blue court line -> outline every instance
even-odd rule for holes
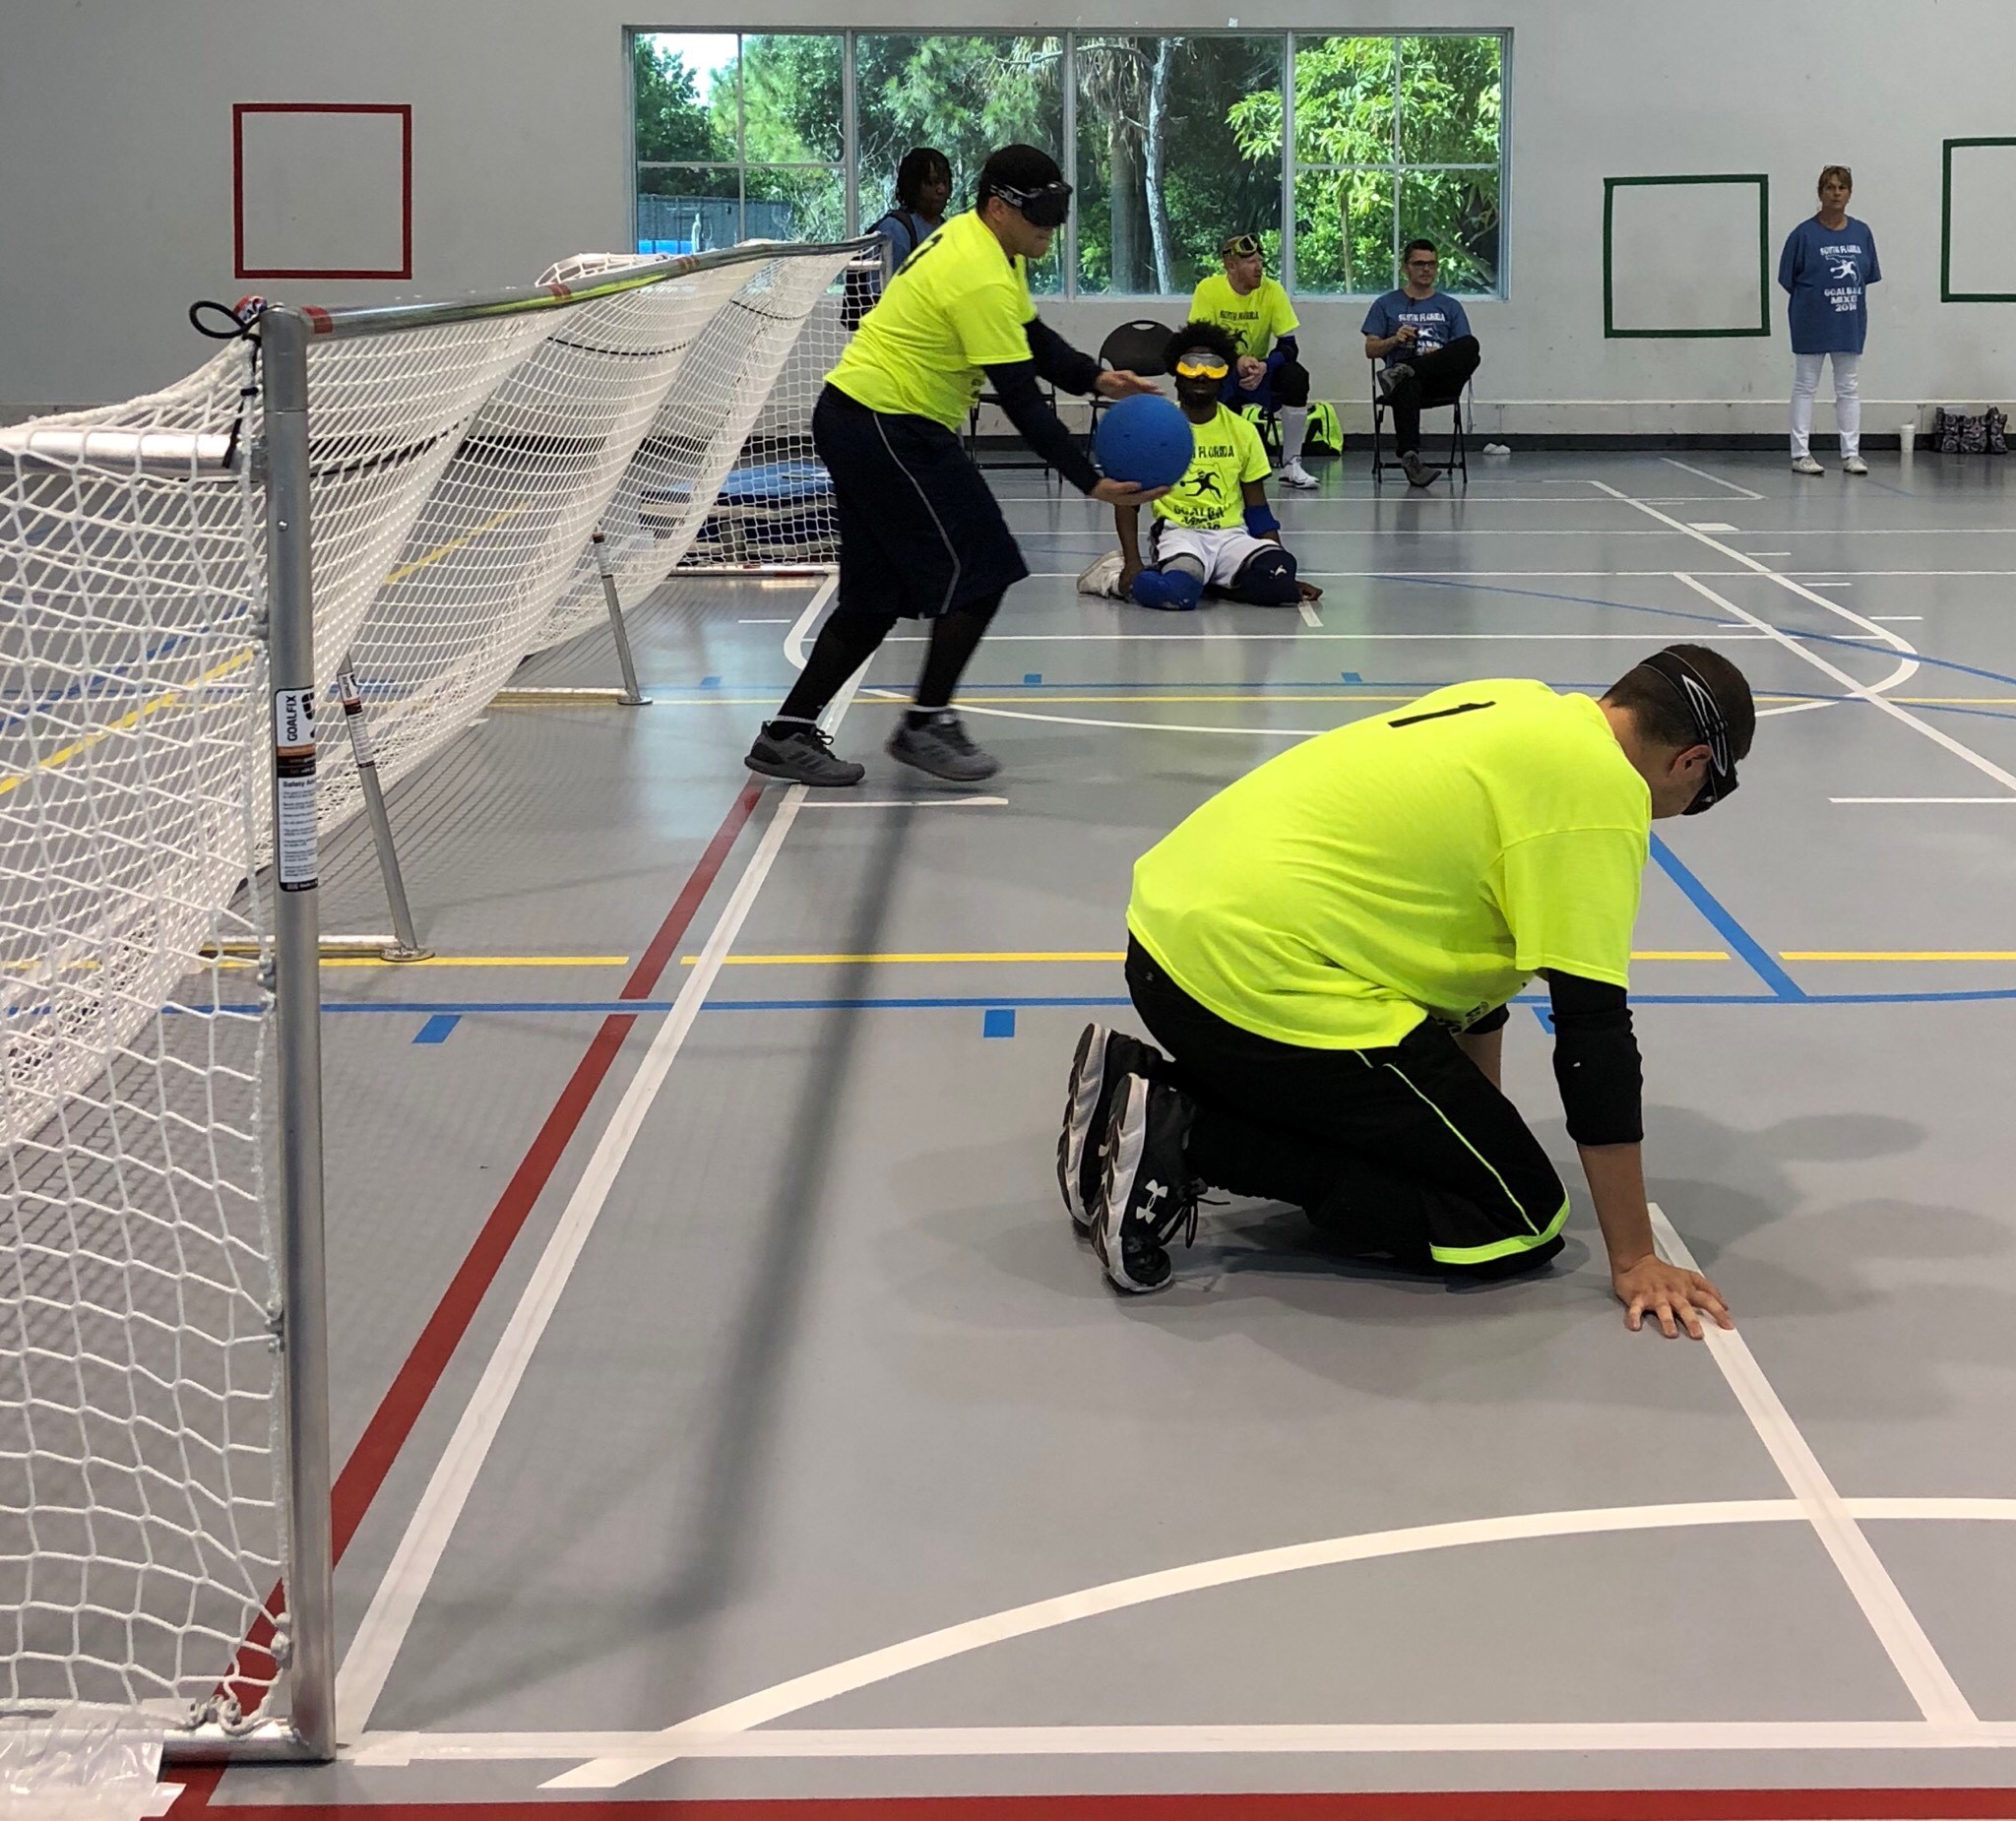
[[[1016,1013],[1015,1008],[995,1005],[988,1008],[983,1015],[982,1034],[983,1038],[1012,1038],[1016,1034]]]
[[[412,1040],[416,1044],[439,1044],[445,1041],[460,1021],[463,1014],[438,1013],[428,1017]]]
[[[1666,843],[1655,834],[1650,837],[1651,856],[1714,928],[1780,999],[1802,1000],[1807,996],[1779,962],[1755,940],[1708,889],[1671,851]]]

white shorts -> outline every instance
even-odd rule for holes
[[[1240,528],[1201,529],[1183,528],[1166,520],[1157,520],[1151,541],[1152,560],[1161,567],[1178,555],[1192,557],[1203,568],[1205,585],[1228,589],[1247,562],[1257,553],[1275,546]]]

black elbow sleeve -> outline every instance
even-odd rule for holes
[[[1569,1133],[1577,1145],[1600,1146],[1641,1142],[1643,1136],[1642,1064],[1627,997],[1622,988],[1557,973],[1549,980],[1555,1044],[1552,1062]]]

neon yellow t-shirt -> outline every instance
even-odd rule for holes
[[[1207,276],[1196,287],[1190,306],[1190,320],[1213,322],[1228,331],[1237,343],[1240,354],[1263,360],[1276,341],[1296,331],[1299,321],[1281,283],[1267,276],[1252,292],[1240,296],[1224,273]]]
[[[1272,470],[1259,434],[1247,419],[1220,404],[1213,419],[1203,424],[1191,423],[1196,448],[1190,465],[1171,490],[1153,504],[1153,515],[1175,525],[1196,530],[1234,528],[1243,525],[1243,481],[1264,480]]]
[[[954,217],[916,248],[891,278],[826,380],[874,411],[921,416],[959,430],[984,383],[983,367],[1030,360],[1025,325],[1038,315],[1028,288],[1025,260],[1010,256],[975,212]]]
[[[1313,1048],[1357,1049],[1395,1045],[1428,1015],[1462,1027],[1512,996],[1548,968],[1627,987],[1630,944],[1649,847],[1651,796],[1593,699],[1528,680],[1489,680],[1454,685],[1294,746],[1210,799],[1135,864],[1128,928],[1186,993],[1243,1031]]]

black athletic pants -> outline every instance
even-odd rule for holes
[[[1464,1054],[1447,1029],[1430,1020],[1394,1047],[1361,1051],[1305,1048],[1255,1036],[1225,1021],[1183,992],[1139,943],[1130,939],[1125,973],[1132,999],[1154,1037],[1175,1060],[1170,1080],[1197,1103],[1187,1157],[1197,1176],[1232,1193],[1299,1205],[1319,1227],[1360,1253],[1385,1253],[1408,1265],[1479,1278],[1510,1275],[1540,1267],[1559,1252],[1567,1203],[1560,1177],[1515,1107]]]
[[[837,601],[779,716],[812,720],[890,634],[901,616],[931,620],[931,638],[915,700],[919,710],[943,709],[1008,589],[1029,572],[988,484],[950,429],[925,418],[873,411],[829,383],[816,403],[812,419],[814,445],[832,479],[840,544]]]
[[[1443,407],[1455,403],[1480,363],[1480,346],[1476,337],[1462,337],[1431,352],[1406,361],[1414,370],[1412,376],[1397,383],[1386,402],[1392,415],[1395,452],[1400,457],[1418,450],[1420,442],[1420,411],[1425,408]]]

